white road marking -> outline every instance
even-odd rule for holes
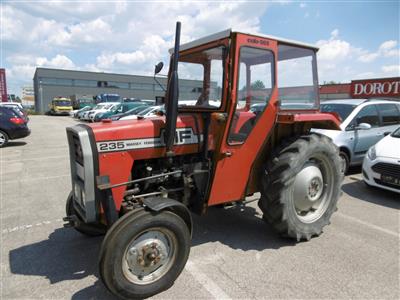
[[[55,159],[65,158],[69,158],[69,156],[64,155],[62,156],[55,156],[41,157],[31,158],[21,159],[5,160],[1,160],[0,162],[3,163],[21,162],[30,161],[42,160]]]
[[[24,179],[14,180],[4,181],[1,183],[6,184],[12,183],[25,182],[41,180],[53,179],[57,178],[70,177],[70,174],[66,174],[62,175],[50,176],[34,178]]]
[[[399,233],[396,232],[391,230],[387,229],[381,227],[368,222],[363,221],[351,216],[338,212],[336,214],[339,216],[352,221],[368,227],[382,232],[396,237],[399,238]]]
[[[199,270],[193,262],[189,261],[186,264],[185,268],[195,279],[197,281],[216,299],[231,299],[216,283],[205,274]]]
[[[57,219],[52,221],[51,220],[47,220],[33,224],[22,225],[11,228],[7,228],[2,230],[2,233],[5,234],[14,232],[27,230],[30,229],[44,225],[46,225],[54,223],[60,223],[64,221],[61,219]]]

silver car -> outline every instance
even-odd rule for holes
[[[346,173],[350,165],[361,165],[364,157],[370,147],[374,145],[385,136],[389,134],[399,126],[400,122],[400,101],[393,101],[374,99],[345,99],[343,100],[335,100],[325,101],[321,103],[321,111],[324,112],[336,113],[342,120],[340,131],[335,130],[313,129],[312,131],[323,134],[331,138],[335,144],[339,147],[343,164],[342,171]]]

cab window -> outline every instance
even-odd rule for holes
[[[237,106],[230,127],[230,132],[228,138],[228,143],[233,144],[240,144],[244,142],[254,127],[259,117],[265,109],[269,102],[274,84],[274,54],[271,50],[248,47],[240,47],[240,65],[237,84]]]
[[[285,44],[278,44],[278,77],[277,82],[280,105],[280,109],[316,109],[319,104],[319,92],[317,75],[316,56],[314,50]]]
[[[179,59],[179,92],[178,107],[192,107],[210,109],[216,109],[220,107],[221,103],[223,83],[223,66],[226,49],[223,46],[213,48],[182,56]]]

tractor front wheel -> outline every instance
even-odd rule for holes
[[[272,159],[268,162],[264,173],[263,184],[259,206],[264,214],[264,219],[270,223],[280,234],[300,240],[309,239],[322,233],[323,227],[329,224],[331,216],[336,209],[336,205],[341,192],[341,185],[343,178],[341,167],[341,161],[338,150],[334,144],[326,137],[313,134],[299,138],[291,143],[282,147]]]
[[[163,211],[156,213],[144,210],[133,211],[124,215],[111,227],[103,241],[100,252],[100,275],[106,287],[116,296],[123,299],[138,299],[146,298],[166,290],[170,288],[185,266],[190,250],[190,235],[188,227],[180,217],[169,211]]]

